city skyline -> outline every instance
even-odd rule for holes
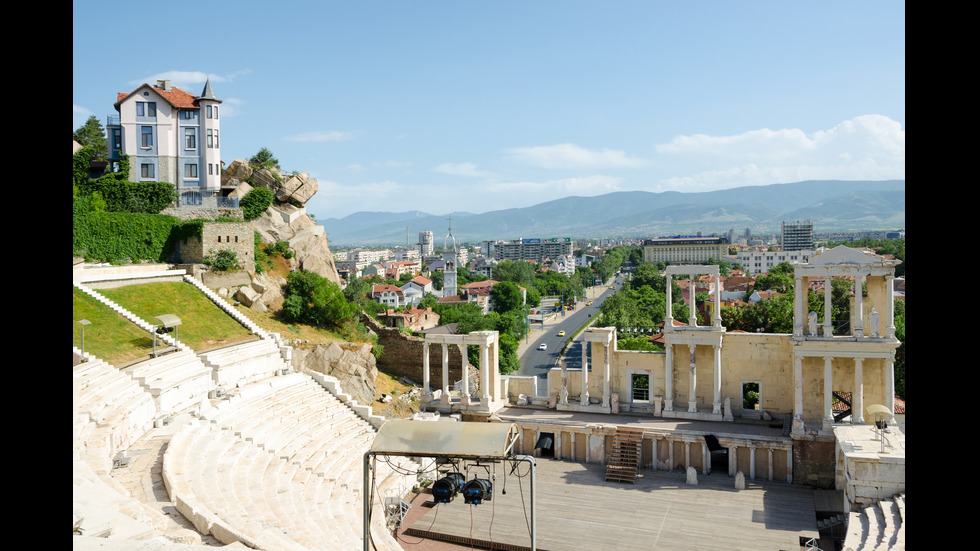
[[[497,3],[488,6],[444,2],[415,5],[387,2],[362,5],[281,3],[271,11],[266,4],[177,3],[172,13],[192,14],[191,20],[207,23],[161,25],[152,40],[146,41],[147,24],[160,18],[151,6],[97,2],[73,3],[73,131],[91,114],[104,123],[117,94],[163,78],[197,95],[208,77],[222,105],[222,152],[225,163],[269,147],[285,169],[309,172],[321,187],[307,209],[320,218],[339,218],[357,211],[481,212],[526,206],[570,195],[591,196],[617,191],[701,191],[817,179],[876,180],[905,179],[905,5],[884,2],[804,4],[707,2],[688,6],[630,1],[604,5],[583,2]],[[119,47],[145,41],[146,47]]]

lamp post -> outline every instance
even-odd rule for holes
[[[90,320],[85,319],[81,319],[76,322],[81,326],[81,340],[80,344],[82,355],[82,361],[85,361],[85,327],[91,324]]]

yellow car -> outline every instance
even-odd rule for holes
[[[559,337],[564,337],[565,335],[565,331],[563,330],[561,331],[559,331],[558,334]]]
[[[587,306],[591,306],[593,305],[593,301],[588,301],[587,304]]]

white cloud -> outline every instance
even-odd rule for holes
[[[505,154],[512,159],[525,164],[548,169],[598,169],[621,168],[637,168],[647,165],[647,160],[627,157],[626,152],[604,148],[598,151],[586,149],[576,145],[567,143],[550,146],[538,146],[506,149]]]
[[[702,134],[676,137],[668,143],[656,146],[658,170],[665,175],[660,181],[659,190],[702,191],[740,186],[826,179],[857,180],[905,179],[905,132],[899,123],[881,115],[864,115],[843,122],[830,129],[808,134],[799,129],[754,130],[731,136],[710,136]],[[696,166],[701,170],[691,171],[691,166]]]
[[[225,118],[239,116],[241,109],[245,104],[245,100],[235,97],[224,99],[220,98],[218,99],[222,99],[221,112],[221,116]]]
[[[434,171],[450,175],[469,177],[494,177],[493,173],[485,171],[478,170],[476,164],[465,162],[467,163],[444,163],[434,167]]]
[[[342,141],[352,138],[351,133],[333,130],[334,131],[317,131],[292,135],[284,138],[285,141],[292,142],[319,142]]]

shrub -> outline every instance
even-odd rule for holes
[[[251,221],[261,216],[272,203],[274,196],[273,192],[266,188],[257,187],[251,190],[240,200],[240,206],[243,210],[244,217],[246,221]]]
[[[205,259],[204,263],[218,271],[226,271],[239,268],[236,252],[229,250],[219,250],[216,254],[212,255],[209,254]]]

